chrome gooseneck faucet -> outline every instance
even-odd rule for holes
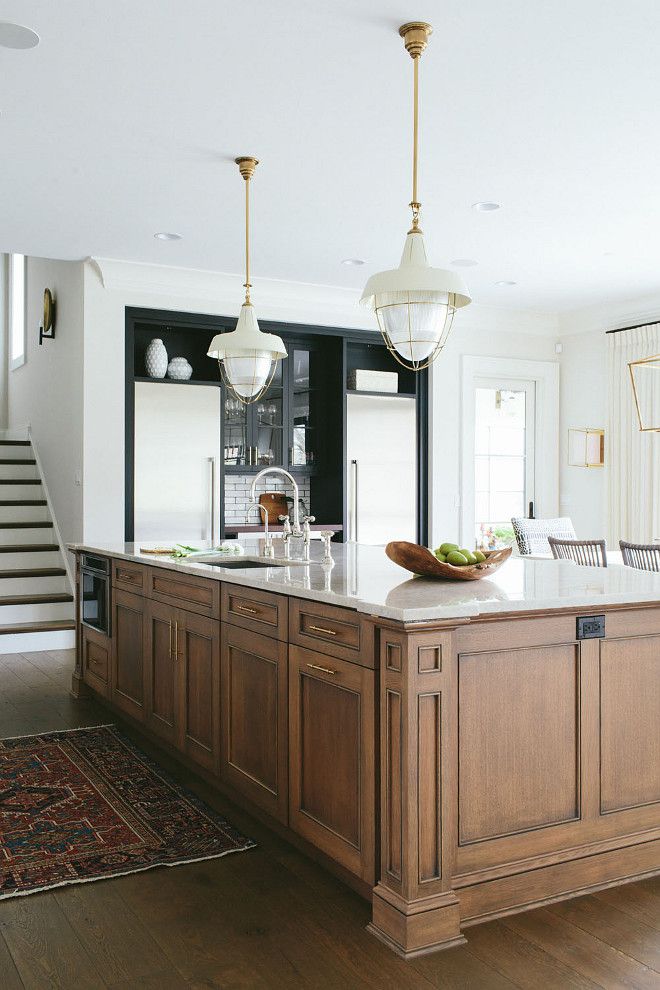
[[[256,502],[256,487],[258,482],[264,477],[268,475],[279,475],[284,477],[290,482],[293,489],[293,527],[290,535],[299,536],[303,535],[300,525],[299,510],[299,489],[297,483],[291,474],[287,471],[281,468],[275,467],[268,467],[256,474],[252,482],[250,493],[250,502]]]

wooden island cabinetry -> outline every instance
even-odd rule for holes
[[[304,586],[276,585],[244,569],[227,577],[213,568],[159,565],[132,553],[114,561],[111,636],[80,625],[74,691],[83,684],[235,799],[269,819],[373,901],[371,932],[406,958],[463,942],[471,924],[660,872],[660,576],[597,573],[558,562],[509,561],[510,575],[520,568],[519,596],[530,595],[530,608],[471,607],[471,613],[443,601],[444,591],[392,576],[392,588],[369,611],[346,607],[347,593],[331,593],[322,574],[314,591],[324,602],[304,598]],[[582,639],[579,620],[596,615],[602,636]],[[544,590],[547,581],[558,602],[551,608],[533,606]],[[416,603],[393,619],[397,597],[412,594]],[[437,617],[406,618],[422,609],[427,593]],[[389,565],[374,557],[379,579]],[[352,563],[358,550],[369,563],[370,548],[353,548]]]

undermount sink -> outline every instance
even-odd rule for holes
[[[220,567],[228,569],[246,569],[257,568],[286,567],[292,565],[301,565],[309,563],[300,559],[273,558],[242,556],[238,556],[229,558],[225,555],[202,556],[197,556],[194,561],[208,564],[212,566]]]

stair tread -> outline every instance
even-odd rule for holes
[[[51,621],[44,621],[4,625],[0,625],[0,636],[10,634],[46,631],[68,630],[76,628],[73,620],[53,620]]]
[[[21,499],[17,500],[0,500],[0,506],[46,506],[48,502],[44,499]]]
[[[69,602],[73,602],[73,595],[65,592],[55,592],[48,594],[17,595],[11,596],[0,596],[0,606],[9,605],[52,604]]]
[[[36,568],[34,569],[18,569],[0,570],[0,579],[40,577],[61,576],[65,576],[67,571],[63,568]]]
[[[14,545],[10,544],[0,546],[0,554],[5,553],[41,552],[58,552],[60,549],[59,544],[48,543],[46,544],[18,544]]]
[[[19,458],[0,458],[0,465],[36,465],[36,459],[32,458],[21,459]]]
[[[0,530],[5,529],[53,528],[53,521],[31,521],[9,522],[0,521]]]
[[[31,440],[22,440],[0,439],[0,447],[5,446],[20,446],[27,447],[31,446]]]

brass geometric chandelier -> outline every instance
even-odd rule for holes
[[[640,432],[660,432],[660,355],[655,355],[650,357],[634,361],[628,364]]]

